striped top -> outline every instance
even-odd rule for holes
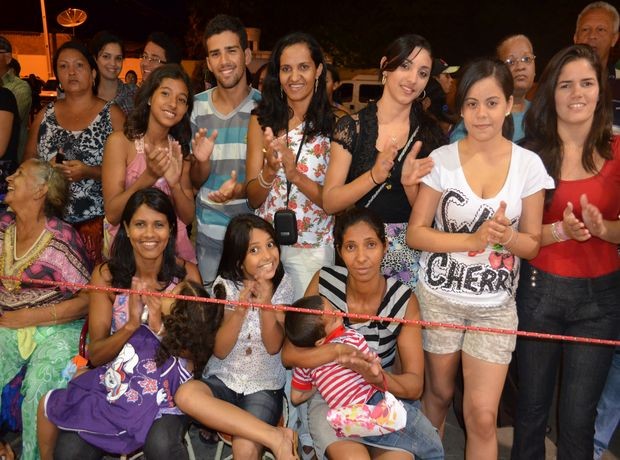
[[[336,362],[331,362],[313,369],[303,368],[295,368],[293,372],[292,387],[302,391],[310,391],[314,385],[330,408],[338,408],[358,404],[366,403],[379,388],[365,381],[361,374],[347,368]],[[341,325],[326,337],[325,343],[338,343],[350,345],[365,353],[370,351],[367,342],[359,332]]]
[[[402,324],[395,322],[370,321],[364,322],[351,322],[348,318],[344,318],[345,325],[357,331],[363,335],[371,349],[379,355],[383,369],[389,371],[394,363],[396,352],[396,343]],[[346,285],[348,273],[346,267],[332,266],[321,268],[319,279],[319,294],[325,297],[339,310],[343,312],[349,312],[346,300]],[[386,290],[381,303],[378,307],[376,315],[384,317],[403,319],[405,315],[410,297],[412,293],[411,289],[399,281],[393,278],[386,278]]]
[[[225,203],[216,203],[208,200],[208,194],[213,191],[217,191],[225,181],[229,179],[232,170],[236,170],[238,183],[243,183],[246,177],[245,168],[247,145],[247,133],[251,112],[260,99],[260,93],[253,88],[243,102],[233,111],[226,115],[219,113],[211,101],[214,88],[195,95],[193,111],[190,118],[193,136],[201,128],[207,128],[209,135],[213,129],[218,129],[214,150],[211,156],[211,166],[210,173],[207,179],[202,185],[196,199],[196,214],[198,232],[218,241],[223,240],[226,228],[231,218],[239,214],[253,212],[248,206],[245,198],[231,200]]]

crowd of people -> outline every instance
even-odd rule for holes
[[[0,194],[6,194],[0,220],[0,349],[1,424],[21,431],[20,459],[93,459],[142,451],[147,459],[189,459],[185,438],[191,422],[202,425],[201,437],[209,439],[209,430],[230,433],[234,458],[259,459],[267,448],[279,459],[442,459],[445,421],[456,390],[459,369],[464,379],[462,407],[468,459],[497,459],[497,412],[511,361],[517,378],[512,459],[544,459],[549,412],[558,386],[558,459],[599,460],[620,420],[619,348],[585,342],[552,341],[479,330],[475,327],[615,340],[620,336],[620,136],[614,136],[611,89],[616,77],[609,55],[619,36],[619,12],[606,2],[587,5],[577,19],[574,43],[555,53],[535,85],[534,41],[523,35],[509,35],[497,45],[495,57],[476,58],[459,69],[434,56],[428,39],[412,33],[391,40],[378,64],[382,96],[352,115],[332,97],[340,77],[313,36],[299,31],[282,37],[252,80],[247,69],[252,59],[244,26],[238,18],[219,14],[207,24],[204,35],[207,68],[216,85],[198,94],[181,65],[181,52],[169,37],[156,31],[148,37],[141,59],[142,82],[119,80],[124,54],[122,39],[108,32],[98,32],[88,47],[75,39],[59,46],[52,63],[63,95],[24,124],[22,89],[9,69],[12,43],[0,36],[0,153]],[[387,430],[373,405],[406,422],[397,430]],[[290,305],[310,311],[292,312],[264,308],[265,304]],[[88,352],[78,356],[78,342],[88,330]],[[14,459],[12,448],[0,442],[0,457]],[[459,77],[452,105],[447,97],[455,76]],[[373,415],[362,424],[354,415],[365,411]],[[420,320],[458,327],[420,326]],[[361,438],[349,434],[363,429],[370,431]]]

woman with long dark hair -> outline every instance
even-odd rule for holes
[[[200,276],[195,265],[175,256],[175,242],[177,231],[177,221],[175,211],[169,197],[157,188],[145,188],[134,193],[128,200],[122,214],[119,229],[111,250],[110,260],[96,267],[93,272],[91,283],[96,286],[128,289],[133,287],[143,291],[159,292],[172,290],[181,280],[188,279],[201,283]],[[89,316],[89,360],[95,367],[113,360],[136,330],[135,322],[129,322],[129,295],[102,290],[90,292]],[[177,409],[161,413],[149,432],[144,449],[146,456],[150,458],[169,458],[188,459],[188,454],[183,442],[183,437],[188,425],[188,421]],[[81,439],[76,433],[65,433],[60,434],[56,448],[57,458],[101,458],[104,453]],[[144,294],[140,296],[144,307],[143,320],[153,332],[162,330],[161,297],[154,297]]]
[[[331,155],[323,192],[323,203],[326,211],[331,214],[345,210],[348,206],[366,207],[375,211],[385,223],[388,240],[388,251],[382,265],[385,274],[396,277],[414,289],[416,285],[419,254],[405,244],[407,224],[420,179],[432,168],[432,161],[426,158],[431,151],[446,142],[440,128],[424,111],[420,102],[430,75],[432,64],[430,43],[421,36],[412,34],[397,38],[387,48],[381,60],[380,66],[384,88],[382,96],[376,103],[372,102],[357,114],[340,118],[336,127],[331,147]]]
[[[611,103],[596,52],[587,45],[574,45],[561,50],[550,61],[539,82],[536,96],[525,118],[525,145],[539,154],[549,173],[556,182],[556,189],[546,193],[540,252],[537,257],[523,264],[517,298],[520,330],[604,339],[617,339],[620,329],[620,260],[617,246],[620,240],[620,137],[612,136]],[[520,338],[517,344],[517,360],[519,376],[519,394],[512,459],[544,459],[547,420],[554,393],[558,368],[561,367],[559,410],[558,458],[593,459],[593,443],[596,406],[604,386],[615,348],[590,344]]]
[[[90,43],[90,50],[96,62],[100,79],[96,88],[95,88],[97,96],[106,101],[113,101],[119,106],[126,116],[129,116],[134,106],[134,98],[136,91],[136,85],[128,85],[118,78],[122,69],[125,51],[122,40],[117,36],[107,31],[101,31],[95,35]]]
[[[150,187],[158,188],[167,194],[173,203],[177,216],[177,254],[186,260],[196,262],[195,251],[185,228],[194,220],[195,204],[189,174],[189,161],[187,157],[191,133],[189,118],[193,104],[193,99],[189,77],[178,64],[166,64],[154,70],[138,91],[135,101],[135,107],[127,121],[124,133],[118,132],[111,135],[106,143],[102,168],[104,204],[107,220],[105,227],[111,238],[118,231],[121,215],[129,197],[138,190]]]
[[[334,117],[330,109],[326,91],[323,53],[317,41],[308,34],[297,32],[284,37],[277,42],[272,53],[264,83],[261,101],[250,120],[248,131],[248,145],[246,166],[248,204],[257,209],[257,214],[270,222],[274,222],[274,216],[278,210],[286,207],[296,214],[290,221],[298,233],[296,241],[289,245],[283,246],[281,258],[285,269],[293,278],[296,298],[301,297],[310,280],[317,269],[333,260],[332,226],[334,220],[323,210],[322,189],[328,160]]]
[[[464,139],[438,149],[431,153],[434,164],[432,171],[423,179],[409,223],[407,243],[423,252],[420,261],[420,278],[416,294],[420,302],[421,317],[426,321],[513,330],[517,327],[515,295],[520,259],[532,259],[539,250],[544,190],[554,186],[537,154],[511,143],[512,122],[510,112],[513,100],[513,78],[507,66],[497,59],[478,59],[467,65],[459,82],[456,100],[468,133]],[[426,415],[443,434],[447,412],[454,394],[456,373],[462,364],[464,382],[463,408],[467,437],[466,458],[497,459],[496,422],[500,397],[516,340],[514,335],[432,327],[423,329],[426,370],[423,403]]]

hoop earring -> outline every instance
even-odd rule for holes
[[[424,100],[426,97],[426,92],[424,88],[423,92],[424,93],[417,98],[420,100]]]
[[[381,84],[384,85],[386,84],[387,76],[385,72],[382,75]]]
[[[284,98],[284,94],[282,86],[280,86],[280,88],[281,98],[285,99]]]
[[[318,89],[318,78],[315,79],[314,92],[316,93]]]

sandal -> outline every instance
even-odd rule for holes
[[[217,432],[206,428],[202,428],[198,429],[198,436],[200,440],[206,444],[216,444],[219,442],[219,438]]]
[[[272,452],[274,456],[277,460],[286,459],[297,460],[301,460],[298,454],[299,440],[298,434],[296,431],[286,428],[278,428],[276,429],[281,430],[284,436],[283,442],[278,447],[277,451],[273,450]],[[284,442],[288,441],[288,437],[285,434],[290,431],[292,434],[291,445],[287,448],[283,447],[284,451],[284,458],[278,455],[281,451],[280,446],[284,446]],[[291,449],[290,451],[287,449]]]

